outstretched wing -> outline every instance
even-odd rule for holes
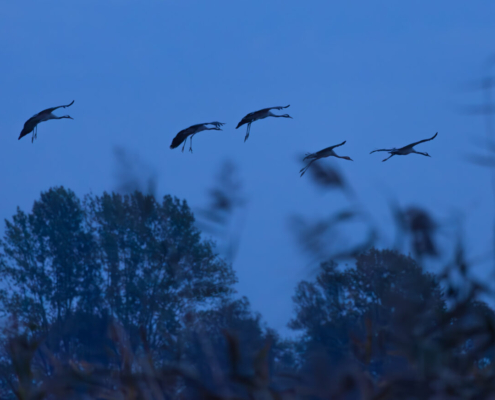
[[[421,143],[433,140],[437,135],[438,133],[437,131],[434,136],[428,139],[421,140],[417,142],[413,143],[403,147],[403,148],[400,149],[411,148]]]
[[[203,125],[213,125],[217,128],[219,129],[221,126],[225,125],[225,123],[217,122],[209,122],[211,123],[206,123]]]
[[[347,142],[345,141],[340,144],[339,144],[332,146],[326,148],[321,150],[316,153],[317,156],[324,154],[332,150],[337,147],[339,147],[345,144]]]
[[[256,113],[254,112],[247,114],[246,116],[242,118],[240,122],[238,124],[236,128],[237,129],[241,126],[245,124],[250,122],[251,121],[253,116]]]
[[[18,139],[19,140],[23,137],[27,135],[33,131],[33,130],[39,122],[39,120],[33,116],[25,122],[25,123]]]
[[[258,112],[264,112],[269,111],[273,109],[280,110],[290,107],[290,105],[288,105],[284,107],[284,106],[271,107],[267,108],[257,111]]]
[[[189,135],[193,134],[195,129],[198,125],[194,125],[181,131],[175,136],[170,146],[171,150],[177,147],[185,141]],[[202,125],[204,124],[199,124]]]
[[[46,113],[50,113],[57,109],[61,108],[65,108],[70,106],[74,103],[74,99],[70,104],[67,105],[63,105],[46,109],[42,111],[37,114],[38,115]]]
[[[374,150],[371,152],[369,153],[371,154],[375,152],[384,151],[392,151],[396,149],[376,149],[378,150]]]

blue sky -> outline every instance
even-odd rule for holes
[[[467,162],[465,156],[482,150],[478,145],[486,136],[483,118],[458,114],[456,106],[481,102],[481,93],[459,90],[461,83],[482,77],[484,61],[495,52],[495,5],[494,1],[378,2],[220,1],[121,0],[49,1],[3,1],[0,15],[1,107],[0,130],[0,217],[9,218],[18,206],[28,211],[41,191],[61,184],[81,195],[116,189],[114,146],[129,150],[157,173],[159,195],[170,194],[186,199],[193,208],[206,205],[205,193],[226,157],[236,161],[249,203],[240,249],[234,265],[239,279],[238,292],[249,297],[254,309],[261,312],[271,326],[284,332],[292,311],[291,297],[296,283],[307,276],[307,259],[300,251],[288,224],[288,216],[298,214],[315,218],[344,208],[347,200],[337,192],[323,193],[297,174],[301,166],[296,156],[348,140],[338,154],[351,156],[355,161],[336,160],[365,206],[391,240],[393,232],[386,196],[393,196],[403,205],[422,205],[441,220],[448,220],[455,213],[464,213],[465,229],[473,256],[490,250],[493,242],[493,200],[488,171]],[[75,100],[74,106],[57,114],[70,114],[75,120],[48,121],[39,126],[38,140],[32,145],[29,137],[17,141],[24,122],[38,111]],[[198,134],[194,139],[194,154],[168,148],[175,133],[193,124],[208,121],[226,122],[222,132],[212,131]],[[244,144],[245,127],[234,130],[241,117],[260,108],[289,104],[287,111],[294,119],[269,119],[253,123],[249,140]],[[433,158],[412,155],[381,162],[383,153],[368,155],[374,148],[402,146],[438,133],[438,138],[416,149],[428,152]],[[475,272],[488,277],[490,264],[484,263]]]

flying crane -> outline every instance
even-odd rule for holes
[[[65,108],[70,106],[74,103],[74,99],[70,104],[66,105],[59,106],[46,109],[38,113],[26,121],[18,139],[19,140],[33,131],[32,142],[37,138],[37,126],[39,123],[53,119],[66,119],[64,118],[74,119],[68,115],[58,117],[51,113],[59,108]]]
[[[273,114],[270,110],[276,109],[277,110],[281,110],[289,107],[290,105],[283,107],[273,107],[267,108],[250,113],[245,116],[239,123],[236,128],[237,130],[241,125],[247,124],[247,130],[244,142],[248,139],[252,122],[269,117],[273,117],[292,118],[289,114],[279,115]]]

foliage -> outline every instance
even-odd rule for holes
[[[374,249],[353,252],[355,266],[343,268],[333,261],[322,263],[315,281],[300,281],[294,296],[295,314],[289,326],[301,335],[292,341],[282,339],[262,322],[261,315],[252,312],[247,298],[233,298],[235,278],[232,268],[214,253],[213,243],[202,240],[186,203],[166,195],[160,204],[154,197],[137,192],[124,196],[117,194],[89,195],[81,202],[72,191],[55,187],[42,194],[29,215],[20,210],[6,224],[5,236],[0,244],[0,265],[5,289],[1,292],[0,305],[11,323],[3,333],[3,348],[0,354],[0,398],[37,399],[79,398],[84,399],[309,399],[338,398],[354,399],[417,398],[489,398],[494,391],[495,313],[476,297],[482,286],[469,280],[461,247],[451,267],[460,269],[465,290],[456,290],[447,280],[448,272],[437,276],[424,271],[417,261],[396,251]]]
[[[35,202],[31,213],[27,214],[19,209],[12,219],[6,222],[5,237],[1,243],[2,263],[2,282],[9,288],[2,291],[0,301],[3,313],[14,316],[21,322],[37,326],[40,332],[49,333],[60,328],[60,334],[77,318],[84,320],[110,316],[119,320],[130,334],[132,346],[137,346],[139,326],[147,328],[152,348],[157,349],[173,344],[173,336],[180,327],[180,318],[190,309],[199,304],[209,305],[218,300],[232,295],[235,278],[232,268],[215,255],[212,243],[201,240],[200,233],[194,226],[194,218],[186,203],[165,195],[161,204],[151,196],[146,196],[138,192],[126,196],[105,193],[101,196],[88,196],[82,203],[72,191],[59,187],[41,194],[40,200]]]

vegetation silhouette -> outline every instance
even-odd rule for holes
[[[88,195],[81,200],[70,189],[56,187],[42,193],[29,214],[19,209],[10,220],[6,220],[5,234],[0,243],[0,263],[3,288],[0,294],[0,307],[9,322],[1,334],[0,385],[2,399],[63,398],[106,399],[136,398],[181,399],[197,398],[212,399],[271,398],[275,399],[356,398],[442,398],[451,393],[463,398],[491,398],[494,383],[495,313],[477,297],[487,289],[468,276],[469,266],[459,246],[453,262],[438,276],[424,271],[420,263],[424,255],[430,255],[436,233],[414,219],[427,220],[425,212],[405,213],[404,230],[411,232],[411,248],[415,250],[416,260],[395,250],[375,249],[372,242],[346,255],[354,260],[354,266],[342,266],[332,259],[322,262],[314,278],[299,282],[293,298],[295,313],[289,325],[298,335],[292,339],[284,339],[266,325],[260,315],[251,311],[248,299],[235,296],[236,278],[231,266],[216,253],[214,243],[202,238],[187,202],[165,195],[160,202],[153,196],[140,193]],[[453,270],[458,270],[465,279],[461,288],[449,280]],[[348,211],[331,221],[342,223],[361,214]],[[231,179],[224,179],[230,189]]]

